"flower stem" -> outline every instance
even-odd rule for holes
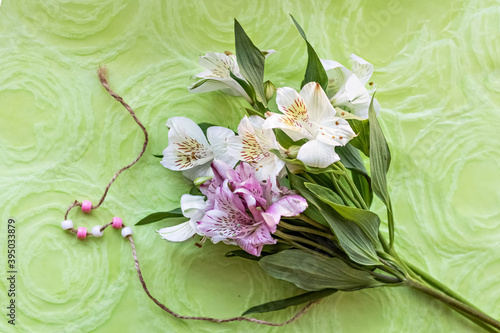
[[[325,255],[316,251],[310,249],[294,241],[286,239],[278,239],[278,242],[282,242],[290,245],[298,249],[301,249],[309,253],[317,255],[322,255],[326,257],[329,257]]]
[[[342,163],[339,163],[339,167],[335,163],[334,165],[341,168],[339,168],[339,169],[344,172],[343,176],[346,180],[352,192],[356,197],[362,209],[368,210],[368,207],[364,199],[359,192],[357,188],[350,177],[349,177],[347,173],[347,169],[345,167]]]
[[[416,275],[417,278],[432,287],[461,302],[470,306],[478,311],[482,311],[452,290],[440,282],[436,280],[431,276],[410,263],[406,263],[408,267],[414,271],[410,274],[413,276]],[[454,309],[478,325],[482,327],[489,332],[498,333],[498,331],[490,326],[486,324],[481,320],[469,314],[464,312],[457,309]]]
[[[318,184],[317,183],[308,173],[304,172],[302,175],[310,182],[314,184]]]
[[[500,330],[500,322],[487,315],[480,311],[452,297],[451,297],[440,291],[438,291],[423,284],[412,278],[408,278],[405,283],[408,286],[415,289],[420,291],[462,312],[471,316],[479,319],[483,322],[499,330]]]
[[[315,242],[301,237],[288,234],[285,233],[278,230],[273,234],[283,239],[291,241],[303,243],[308,245],[313,246],[331,255],[332,256],[336,256],[335,252],[334,252],[330,249]]]
[[[357,201],[359,200],[356,200],[351,191],[339,180],[338,183],[340,187],[345,194],[349,199],[355,206],[357,208],[363,209],[363,207],[360,202]],[[343,177],[347,179],[349,177]]]
[[[303,232],[313,234],[327,238],[333,241],[337,241],[336,237],[331,234],[326,233],[318,230],[306,227],[298,226],[290,224],[287,223],[282,220],[278,225],[286,229],[293,231]]]
[[[413,271],[413,273],[420,277],[424,281],[434,288],[438,289],[444,293],[478,310],[479,309],[452,290],[440,282],[438,281],[428,274],[410,263],[406,263],[409,268]]]
[[[349,206],[348,200],[344,194],[344,193],[340,187],[339,186],[338,180],[336,178],[334,174],[330,174],[333,185],[337,193],[342,199],[345,205],[348,206]]]
[[[372,271],[368,270],[367,271],[367,272],[378,280],[379,280],[386,283],[391,284],[394,286],[399,284],[403,281],[402,280],[396,277],[389,276]],[[390,285],[385,285],[388,286],[392,286]]]
[[[405,261],[401,260],[393,248],[390,248],[382,234],[379,233],[379,238],[387,255],[403,269],[407,275],[407,279],[409,279],[428,289],[432,290],[436,293],[441,294],[471,309],[485,317],[492,318],[483,313],[483,312],[452,290],[426,273],[415,266]],[[444,302],[452,307],[457,311],[478,325],[491,332],[499,332],[486,324],[482,317],[478,316],[459,307],[455,307],[447,302]]]
[[[330,228],[327,227],[317,222],[306,216],[302,214],[301,213],[298,217],[298,219],[299,219],[319,229],[326,231],[331,232]]]

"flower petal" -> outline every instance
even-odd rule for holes
[[[303,139],[303,138],[312,139],[313,137],[309,131],[301,124],[297,122],[295,122],[289,117],[285,115],[273,113],[270,117],[265,120],[263,127],[265,129],[281,128],[293,141],[297,141]]]
[[[290,122],[299,122],[308,121],[308,111],[305,104],[302,96],[297,93],[294,89],[286,87],[282,88],[278,88],[276,102],[280,111],[287,116],[290,120]]]
[[[261,224],[251,233],[245,237],[237,239],[237,243],[242,249],[251,254],[256,256],[260,256],[262,251],[263,245],[270,244],[276,244],[277,240],[272,237],[269,231],[265,226]]]
[[[197,178],[202,177],[212,177],[213,173],[211,167],[211,163],[209,160],[207,163],[200,165],[193,166],[193,167],[182,171],[183,176],[190,180],[194,182]]]
[[[167,120],[166,125],[169,129],[168,137],[170,142],[181,142],[186,138],[191,138],[197,141],[200,145],[208,146],[208,141],[207,141],[203,132],[199,126],[192,120],[186,117],[172,117]]]
[[[327,95],[330,99],[334,97],[345,83],[348,77],[352,75],[352,74],[349,70],[339,63],[335,61],[329,60],[321,60],[327,74],[328,80],[328,85],[326,91]]]
[[[323,120],[320,124],[324,130],[321,134],[317,136],[317,139],[327,144],[334,146],[342,145],[343,146],[347,144],[347,142],[354,138],[356,135],[352,129],[350,125],[346,120],[339,117],[332,117]]]
[[[229,182],[233,185],[235,183],[244,183],[248,181],[248,180],[252,180],[255,176],[255,172],[251,166],[249,164],[245,163],[240,163],[234,170],[230,169],[227,172],[227,178]]]
[[[260,51],[264,54],[265,58],[266,58],[271,55],[275,53],[276,53],[276,51],[272,49],[268,49],[270,50],[262,50]]]
[[[213,159],[213,153],[202,131],[197,124],[188,118],[182,117],[173,117],[167,120],[167,125],[170,129],[168,134],[169,138],[169,144],[163,153],[162,165],[172,170],[185,170],[195,166],[205,164]]]
[[[326,144],[318,140],[312,140],[301,146],[297,158],[307,165],[313,167],[323,168],[328,166],[335,162],[340,160],[340,158],[335,151],[334,146]]]
[[[305,103],[309,117],[312,121],[317,122],[326,117],[334,117],[336,112],[325,93],[321,87],[319,83],[313,82],[308,82],[302,89],[300,93]]]
[[[187,194],[183,194],[180,201],[181,207],[182,212],[184,216],[188,218],[192,218],[197,210],[204,210],[206,205],[205,203],[205,199],[203,196]]]
[[[261,207],[259,203],[263,201],[266,203],[264,199],[262,198],[262,194],[260,196],[255,195],[249,190],[245,188],[240,188],[235,190],[235,192],[243,197],[246,205],[248,209],[252,214],[254,220],[262,220],[262,212]],[[259,182],[258,186],[259,185],[260,190],[263,190],[262,189]],[[258,199],[260,199],[259,201],[258,203]]]
[[[198,228],[203,234],[209,237],[213,243],[217,243],[220,241],[234,240],[240,235],[248,233],[248,228],[251,221],[249,218],[243,219],[234,218],[231,214],[225,211],[214,209],[215,210],[208,211],[199,223]]]
[[[282,216],[288,216],[286,217],[296,216],[303,212],[308,206],[307,201],[302,197],[298,195],[288,195],[278,200],[278,201],[273,204],[262,214],[271,231],[274,232]]]
[[[199,64],[206,68],[211,72],[212,76],[217,76],[223,78],[230,78],[230,70],[235,76],[240,76],[239,67],[234,57],[229,56],[224,53],[219,53],[209,52],[199,58]]]
[[[338,62],[331,60],[320,59],[321,63],[326,71],[327,71],[340,67],[344,67],[343,65]]]
[[[259,161],[259,165],[256,168],[255,177],[261,181],[271,181],[272,184],[276,184],[276,178],[279,177],[281,172],[284,168],[285,162],[275,155],[271,153],[271,155]]]
[[[240,122],[238,128],[238,132],[239,136],[235,137],[230,140],[229,147],[230,154],[240,160],[251,164],[261,159],[270,154],[269,151],[265,151],[264,149],[258,141],[256,137],[256,132],[253,127],[248,117],[245,116]]]
[[[363,85],[366,85],[370,79],[372,75],[374,68],[374,66],[370,63],[358,56],[354,54],[351,54],[352,66],[351,70],[359,79]]]
[[[163,239],[174,242],[181,242],[186,240],[190,238],[196,234],[196,231],[193,229],[188,221],[172,227],[163,228],[157,231]]]
[[[160,163],[165,167],[171,170],[176,171],[183,171],[194,168],[201,165],[206,164],[212,160],[212,155],[210,149],[202,149],[196,150],[194,154],[186,154],[180,151],[176,148],[176,144],[170,144],[163,152],[163,157]]]
[[[222,161],[232,167],[238,162],[238,159],[229,154],[228,153],[228,144],[231,139],[235,137],[235,135],[233,131],[227,128],[218,126],[212,126],[207,129],[207,136],[212,148],[212,151],[214,155],[214,158]]]
[[[337,106],[346,106],[350,108],[353,113],[365,119],[368,118],[368,109],[371,99],[369,95],[367,90],[361,82],[356,75],[351,75],[347,80],[344,85],[331,100],[332,105]]]
[[[216,191],[215,209],[227,212],[231,217],[235,220],[245,221],[247,224],[251,222],[249,218],[246,213],[245,208],[240,197],[229,189],[229,180],[226,179],[222,185]]]
[[[192,85],[188,88],[189,92],[194,93],[198,93],[214,91],[220,90],[225,93],[232,96],[241,96],[251,103],[252,103],[252,99],[250,97],[237,81],[231,78],[221,78],[215,76],[207,78],[203,78]]]

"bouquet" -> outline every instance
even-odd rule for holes
[[[188,88],[191,93],[199,93],[220,90],[225,93],[246,99],[248,106],[236,132],[228,128],[205,123],[198,124],[186,117],[173,117],[168,120],[168,145],[161,156],[161,164],[168,169],[180,172],[192,185],[192,190],[181,197],[180,208],[167,212],[156,212],[139,221],[137,226],[162,220],[185,218],[185,222],[158,230],[159,235],[168,241],[179,242],[198,237],[198,247],[208,240],[237,246],[227,257],[240,257],[257,261],[262,269],[274,278],[289,281],[305,291],[301,295],[251,307],[243,315],[273,311],[304,303],[310,304],[337,292],[345,292],[378,287],[410,287],[438,299],[489,331],[500,329],[500,322],[485,314],[447,287],[399,256],[394,246],[395,221],[386,176],[391,160],[389,148],[378,120],[380,106],[375,96],[375,88],[371,80],[373,65],[352,53],[350,70],[336,61],[320,59],[300,25],[292,18],[307,47],[308,60],[300,91],[289,87],[276,88],[271,81],[264,81],[264,66],[267,57],[272,56],[274,50],[261,50],[254,45],[239,23],[235,20],[235,53],[208,53],[200,58],[200,64],[207,69],[198,75],[199,80]],[[381,218],[369,209],[376,195],[385,205],[387,213],[388,239],[380,232]]]

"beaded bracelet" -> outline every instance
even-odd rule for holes
[[[79,227],[78,229],[74,229],[73,222],[72,220],[64,220],[61,224],[63,230],[69,230],[72,232],[77,234],[77,238],[83,240],[89,235],[91,235],[97,238],[103,236],[103,232],[107,227],[111,225],[115,229],[119,229],[123,227],[121,232],[122,236],[126,238],[127,236],[132,235],[132,228],[124,226],[121,217],[113,217],[112,222],[109,223],[103,226],[97,225],[93,227],[91,232],[87,232],[87,228],[83,227]]]

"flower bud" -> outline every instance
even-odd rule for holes
[[[194,180],[194,185],[198,187],[205,183],[207,181],[211,179],[212,179],[212,177],[206,176],[202,177],[199,177]]]
[[[286,155],[291,158],[296,158],[301,147],[302,146],[298,146],[292,145],[285,151]]]
[[[264,88],[266,101],[268,101],[272,98],[276,91],[276,88],[272,82],[268,80],[269,81],[264,82]]]

